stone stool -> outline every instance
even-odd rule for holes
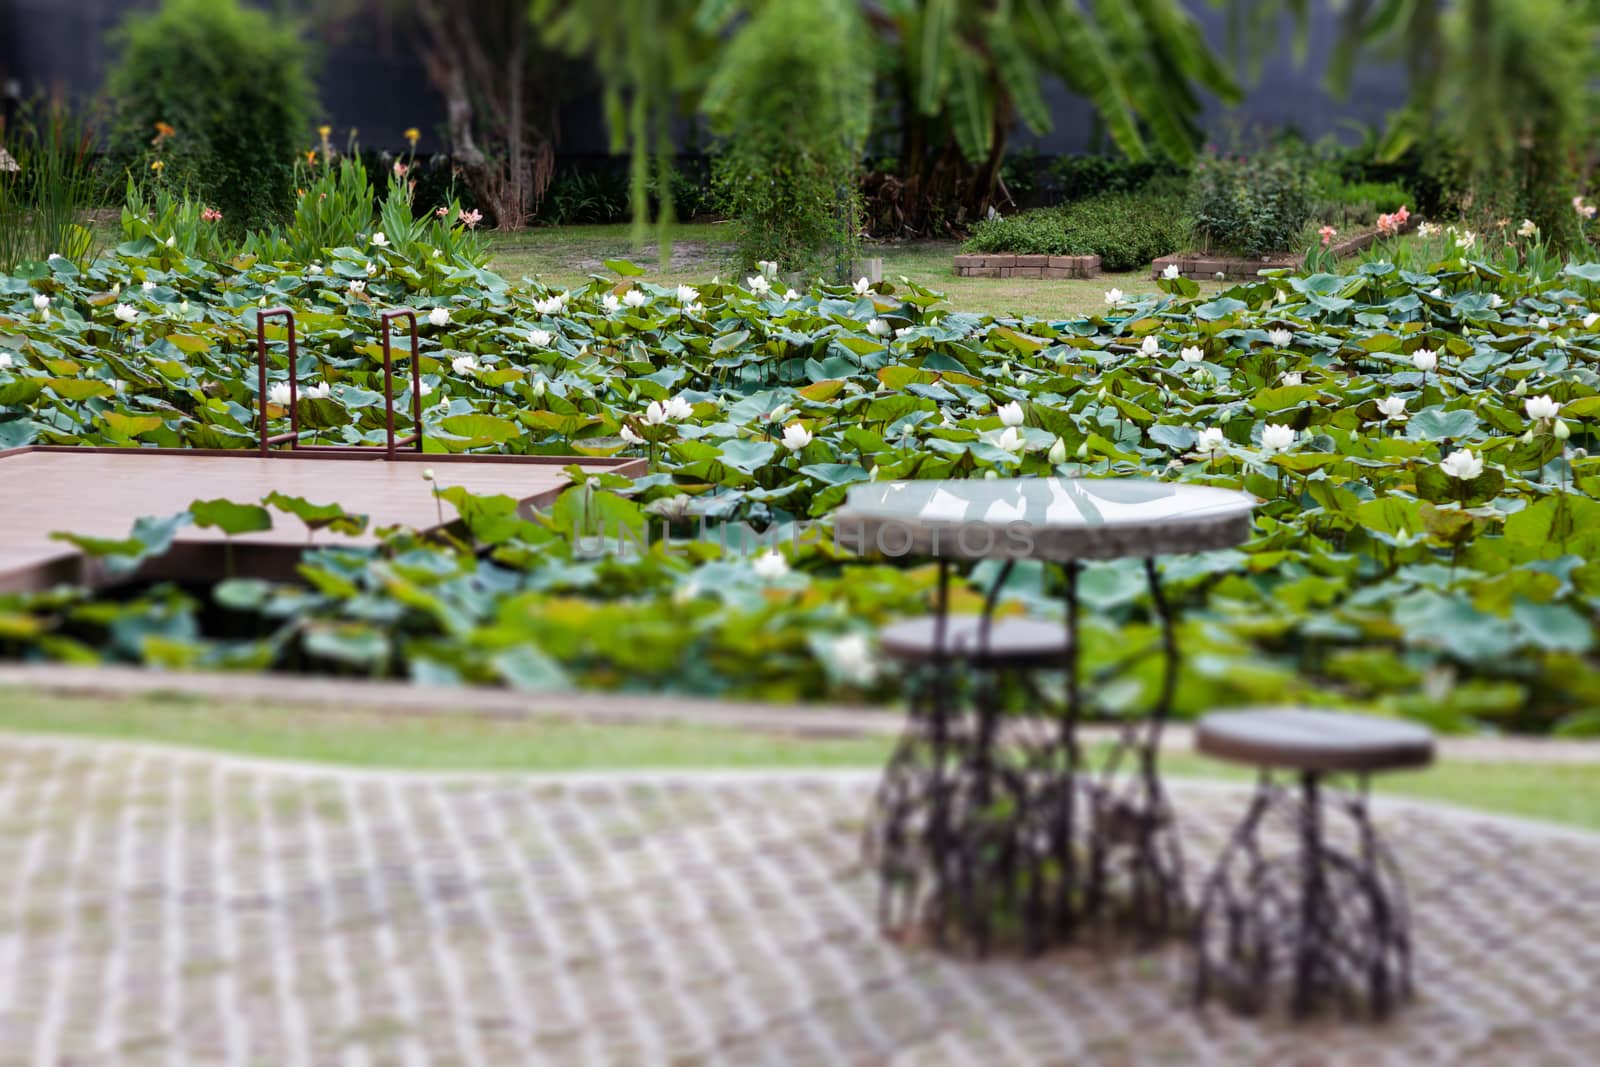
[[[883,653],[912,670],[909,721],[875,796],[866,832],[866,854],[880,874],[880,925],[891,934],[924,933],[940,944],[959,939],[982,956],[996,938],[1018,939],[1025,947],[1042,949],[1050,937],[1052,920],[1046,885],[1054,870],[1045,851],[1058,800],[1051,791],[1061,757],[1059,735],[1005,728],[1003,686],[1018,684],[1034,706],[1044,706],[1032,676],[1037,671],[1064,669],[1068,653],[1067,635],[1059,623],[1030,619],[957,616],[914,618],[885,627],[878,636]]]
[[[1371,825],[1367,807],[1367,781],[1372,772],[1424,766],[1433,760],[1433,734],[1419,725],[1370,716],[1294,708],[1214,713],[1199,720],[1195,745],[1202,754],[1259,768],[1261,777],[1252,802],[1205,883],[1195,921],[1196,1001],[1215,994],[1236,1009],[1254,1015],[1270,1006],[1278,990],[1287,996],[1289,1013],[1300,1019],[1320,1006],[1335,1002],[1347,1012],[1382,1018],[1411,993],[1411,946],[1404,886],[1396,862]],[[1275,816],[1286,822],[1295,845],[1274,855],[1268,826]],[[1350,791],[1323,790],[1328,775],[1352,775],[1356,787]],[[1298,778],[1298,790],[1274,780],[1273,771],[1284,771]]]

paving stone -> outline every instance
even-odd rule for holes
[[[860,866],[858,828],[873,782],[863,773],[514,776],[386,774],[254,762],[149,747],[11,738],[0,746],[0,1064],[226,1065],[791,1064],[1581,1064],[1600,1040],[1600,838],[1415,805],[1380,804],[1379,821],[1407,872],[1415,923],[1419,999],[1382,1028],[1323,1020],[1299,1027],[1189,1009],[1183,993],[1188,961],[1180,945],[1142,951],[1094,940],[1035,959],[962,960],[884,941],[875,928],[875,886]],[[1242,807],[1239,789],[1175,785],[1192,878],[1199,879]]]

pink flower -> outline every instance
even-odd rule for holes
[[[397,159],[393,165],[393,171],[396,177],[404,177],[408,169],[407,165]]]
[[[201,220],[208,222],[218,222],[223,218],[223,214],[218,210],[206,208],[201,212]]]
[[[482,218],[481,212],[476,209],[460,213],[459,219],[470,229],[475,228]]]
[[[448,214],[449,210],[447,206],[441,206],[437,208],[435,213],[437,218],[445,218]]]
[[[1318,231],[1321,238],[1321,243],[1324,248],[1329,247],[1333,239],[1337,234],[1337,230],[1330,225],[1325,225]]]
[[[1575,212],[1585,219],[1590,220],[1594,219],[1597,213],[1597,207],[1594,205],[1586,204],[1583,195],[1573,197],[1571,202]]]
[[[1377,219],[1377,228],[1380,234],[1387,236],[1394,236],[1399,230],[1399,224],[1395,214],[1380,214]]]
[[[1402,226],[1409,220],[1409,212],[1406,206],[1402,205],[1394,214],[1393,217],[1398,224]]]

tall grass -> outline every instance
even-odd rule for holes
[[[86,125],[61,104],[35,104],[20,111],[16,120],[0,136],[1,143],[18,168],[0,170],[0,273],[13,273],[20,264],[59,254],[85,267],[96,251],[93,231],[84,224],[84,213],[95,204],[96,184],[93,173],[92,139]]]

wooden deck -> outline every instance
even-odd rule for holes
[[[50,539],[55,531],[118,539],[127,537],[134,521],[143,516],[166,517],[185,510],[194,500],[221,498],[251,504],[276,491],[320,504],[337,503],[348,512],[370,516],[369,529],[397,523],[425,531],[439,527],[439,510],[423,469],[433,468],[439,487],[463,486],[475,494],[504,494],[532,507],[548,503],[569,483],[563,468],[575,462],[594,472],[643,473],[643,461],[561,457],[406,455],[390,460],[374,454],[249,453],[196,450],[33,448],[0,453],[0,593],[42,589],[63,581],[101,584],[106,578],[71,544]],[[306,545],[374,544],[371,532],[357,538],[310,529],[295,517],[273,509],[274,529],[233,538],[234,573],[274,577],[289,576]],[[146,577],[220,577],[225,536],[219,531],[188,526],[181,530],[167,558],[153,563]],[[453,507],[442,503],[446,524],[456,519]]]

